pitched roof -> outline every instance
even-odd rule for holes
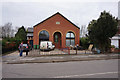
[[[81,29],[73,23],[61,14],[58,12],[56,13],[55,14],[51,16],[39,23],[33,26],[34,27],[35,27],[40,24],[44,22],[57,14],[61,15],[61,16],[73,25],[79,29]]]

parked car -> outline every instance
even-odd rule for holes
[[[55,48],[55,44],[54,46],[51,41],[41,41],[40,44],[40,50],[53,50]]]
[[[27,45],[29,44],[23,44],[23,52],[28,52],[32,49]],[[20,50],[19,49],[19,51],[20,51]]]

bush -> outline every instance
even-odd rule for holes
[[[89,37],[83,37],[81,38],[80,39],[80,47],[81,45],[84,49],[88,49],[90,42],[88,38]]]
[[[111,45],[111,48],[115,48],[115,46],[113,45]]]
[[[15,38],[3,38],[2,43],[2,54],[3,54],[10,51],[17,50],[20,43],[21,43],[21,39]]]
[[[16,44],[15,42],[6,42],[2,48],[2,53],[4,53],[15,50],[17,49]]]

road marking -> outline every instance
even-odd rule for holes
[[[71,77],[84,76],[89,76],[96,75],[109,74],[114,74],[119,72],[105,72],[103,73],[98,73],[88,74],[76,75],[63,76],[58,76],[53,78],[67,78]]]

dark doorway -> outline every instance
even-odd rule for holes
[[[60,49],[62,44],[61,37],[61,33],[59,32],[55,32],[54,35],[54,42],[55,48],[56,48]]]
[[[33,40],[30,40],[30,44],[33,49]]]

